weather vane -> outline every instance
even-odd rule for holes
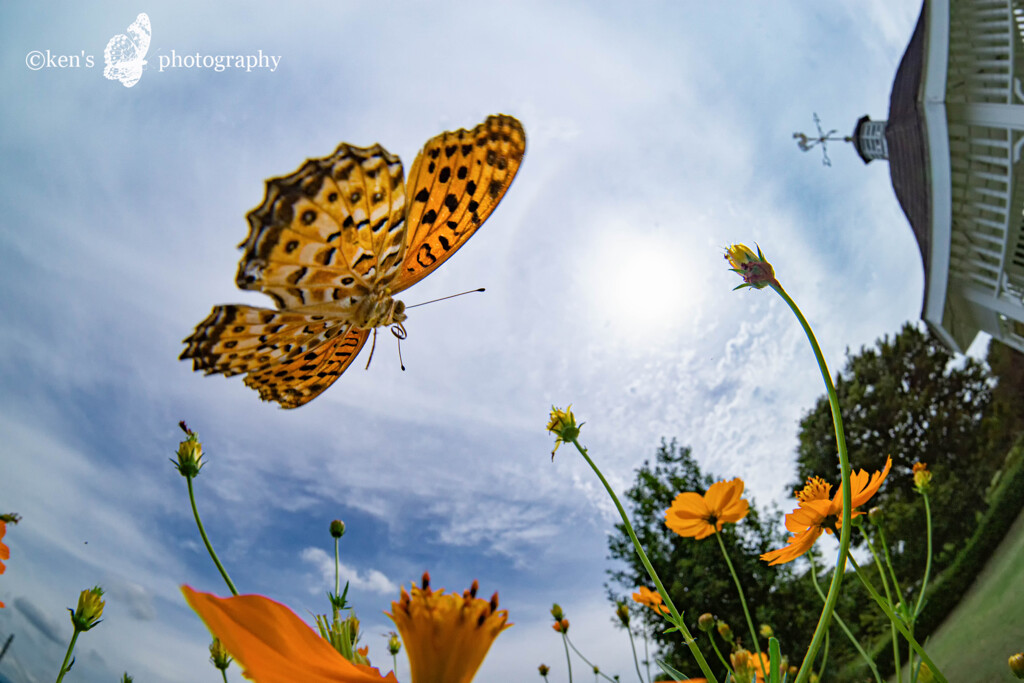
[[[841,141],[848,142],[852,141],[852,137],[847,136],[841,137],[831,137],[838,131],[834,129],[827,132],[823,131],[818,115],[814,112],[813,117],[818,133],[818,137],[811,137],[803,133],[794,133],[793,136],[797,141],[798,145],[802,151],[806,152],[810,150],[815,146],[820,145],[823,153],[822,164],[831,167],[831,161],[827,152],[827,141]]]

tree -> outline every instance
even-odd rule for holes
[[[704,493],[715,477],[704,475],[688,449],[662,440],[653,468],[647,460],[636,472],[635,484],[625,493],[636,535],[672,599],[685,618],[706,659],[718,670],[718,658],[696,626],[698,617],[706,611],[729,623],[736,638],[753,649],[736,588],[715,538],[697,540],[680,537],[666,527],[663,516],[677,494],[686,491]],[[771,624],[785,651],[798,660],[811,636],[821,604],[808,581],[793,582],[791,567],[770,567],[759,559],[759,554],[781,546],[786,539],[779,510],[763,513],[751,502],[749,513],[738,525],[726,525],[721,535],[741,583],[756,626],[762,623]],[[615,533],[609,536],[610,556],[624,568],[607,570],[613,585],[606,585],[610,600],[626,598],[640,586],[653,587],[622,523],[617,525]],[[667,623],[645,608],[641,618],[649,635],[656,641],[663,657],[678,670],[698,675],[695,662],[679,633],[664,634]]]
[[[913,489],[912,464],[925,461],[934,474],[931,495],[937,570],[952,560],[956,544],[969,537],[984,506],[985,491],[1002,457],[989,448],[983,421],[991,405],[993,383],[983,364],[966,357],[959,364],[931,331],[923,332],[908,322],[895,337],[878,340],[874,348],[864,348],[856,355],[847,354],[846,368],[835,378],[851,465],[855,469],[880,470],[889,454],[894,462],[886,483],[871,504],[883,507],[886,532],[890,542],[904,540],[905,544],[892,549],[901,585],[909,587],[923,575],[926,548],[923,506]],[[821,476],[838,486],[838,460],[835,436],[827,397],[822,396],[800,423],[797,489],[811,476]],[[860,535],[854,534],[854,544],[860,543]]]

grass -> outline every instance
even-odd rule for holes
[[[1008,667],[1007,657],[1024,649],[1024,574],[1024,513],[1021,513],[966,595],[925,645],[925,649],[950,682],[981,683],[1016,680]],[[904,666],[904,681],[910,681]]]

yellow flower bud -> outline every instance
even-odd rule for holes
[[[630,622],[630,612],[627,603],[623,601],[616,601],[616,615],[620,621],[624,626],[628,627]]]
[[[401,648],[401,642],[397,633],[395,632],[390,632],[389,636],[388,645],[387,645],[389,653],[393,656],[397,655]]]
[[[98,585],[91,589],[83,590],[80,595],[77,607],[74,611],[68,608],[71,613],[71,620],[75,630],[85,632],[96,626],[101,620],[105,603],[102,597],[104,592]]]
[[[764,638],[771,638],[774,634],[773,630],[771,626],[767,624],[761,624],[759,628],[759,634]]]
[[[1024,679],[1024,653],[1017,653],[1009,657],[1008,662],[1011,672],[1015,675],[1017,679]]]
[[[725,622],[719,619],[716,624],[719,635],[724,639],[729,642],[733,642],[733,637],[730,626]]]
[[[562,608],[558,603],[554,603],[550,611],[551,615],[552,615],[556,622],[564,618],[564,613]]]
[[[232,660],[224,646],[218,638],[214,638],[209,647],[210,656],[210,660],[217,669],[224,671],[228,668]]]
[[[556,435],[556,442],[554,450],[552,452],[552,459],[560,444],[570,442],[578,437],[583,423],[577,424],[574,416],[571,410],[571,403],[566,410],[559,409],[552,406],[549,422],[547,426],[547,431]]]
[[[929,488],[932,474],[927,468],[927,464],[925,463],[918,462],[913,465],[913,478],[915,487],[917,491],[922,493],[927,491]]]
[[[710,632],[715,626],[715,620],[711,613],[704,613],[698,617],[698,629],[704,632]]]
[[[544,664],[541,664],[538,666],[538,670],[541,676],[546,678],[550,670],[548,666]]]
[[[773,267],[765,259],[759,248],[757,254],[742,244],[733,244],[726,249],[725,256],[733,271],[740,275],[745,282],[735,288],[752,287],[760,289],[772,284],[777,284]]]
[[[180,443],[177,452],[177,461],[172,460],[180,474],[184,477],[189,478],[193,478],[197,476],[203,465],[202,459],[203,453],[202,446],[194,432],[189,431],[186,439]]]

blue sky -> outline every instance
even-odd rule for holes
[[[207,528],[241,591],[269,594],[304,616],[327,609],[323,594],[333,586],[327,523],[339,517],[349,525],[341,553],[372,659],[386,670],[383,609],[427,569],[437,585],[460,591],[476,578],[487,595],[496,589],[516,626],[500,636],[477,680],[532,680],[543,661],[564,681],[562,646],[549,626],[552,601],[567,609],[575,643],[609,672],[628,676],[632,665],[625,635],[613,628],[603,589],[613,509],[586,465],[565,448],[551,463],[548,408],[569,403],[586,423],[582,439],[620,492],[665,436],[691,446],[700,464],[720,477],[742,476],[757,503],[784,502],[793,469],[797,422],[822,390],[808,345],[782,303],[767,293],[735,292],[720,249],[732,242],[759,243],[814,326],[834,371],[844,356],[920,315],[921,260],[881,162],[866,167],[846,145],[830,145],[831,168],[797,149],[791,133],[812,130],[812,112],[845,135],[862,114],[885,118],[892,78],[921,6],[915,2],[546,3],[324,3],[313,5],[149,1],[145,4],[0,4],[0,59],[5,95],[0,101],[0,359],[0,508],[25,517],[7,533],[12,558],[0,582],[0,634],[17,634],[0,672],[17,682],[53,679],[71,631],[64,609],[96,582],[108,589],[106,619],[78,642],[77,681],[112,680],[126,670],[141,681],[176,681],[210,676],[206,629],[184,604],[178,585],[225,593],[193,527],[183,481],[169,464],[183,418],[200,434],[209,460],[196,485]],[[486,225],[448,264],[401,296],[407,305],[481,286],[488,292],[410,311],[403,372],[387,335],[366,372],[361,359],[323,396],[295,412],[264,403],[237,378],[203,377],[178,360],[182,340],[216,303],[270,303],[233,285],[246,214],[263,199],[263,182],[346,143],[382,144],[409,164],[426,139],[500,112],[517,116],[527,130],[527,155],[513,186]],[[103,49],[141,13],[153,23],[146,70],[132,89],[103,78]],[[171,54],[258,54],[281,56],[275,72],[158,68]],[[26,56],[32,51],[95,56],[94,67],[27,69]]]

